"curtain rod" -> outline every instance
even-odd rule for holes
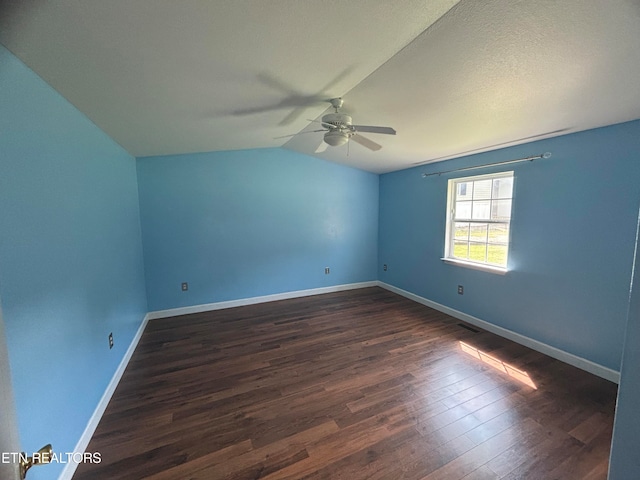
[[[512,160],[491,163],[468,167],[464,167],[450,170],[431,173],[423,173],[421,177],[425,178],[429,176],[438,175],[455,172],[483,168],[491,166],[502,165],[517,163],[528,161],[533,161],[537,159],[546,159],[551,157],[551,153],[549,152],[542,153],[544,154],[529,157]]]

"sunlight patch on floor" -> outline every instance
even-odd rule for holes
[[[484,352],[466,343],[459,341],[462,351],[480,360],[486,364],[535,389],[538,388],[526,372],[518,369],[504,362],[499,359]]]

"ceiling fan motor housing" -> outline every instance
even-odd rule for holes
[[[322,116],[322,123],[334,125],[338,128],[343,128],[352,125],[352,117],[348,115],[340,113],[330,113]]]

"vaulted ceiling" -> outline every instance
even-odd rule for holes
[[[480,0],[401,0],[218,0],[3,0],[0,14],[0,42],[31,68],[130,153],[139,156],[281,146],[321,158],[379,173],[528,141],[640,118],[640,0]],[[351,115],[355,124],[392,126],[398,135],[363,134],[384,147],[374,152],[353,143],[314,154],[322,139],[321,125],[312,121],[331,111],[328,98],[343,97],[343,111]]]

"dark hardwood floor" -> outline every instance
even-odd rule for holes
[[[349,479],[606,479],[617,385],[489,333],[470,330],[453,318],[376,287],[150,321],[87,450],[102,453],[102,464],[81,464],[73,479]]]

